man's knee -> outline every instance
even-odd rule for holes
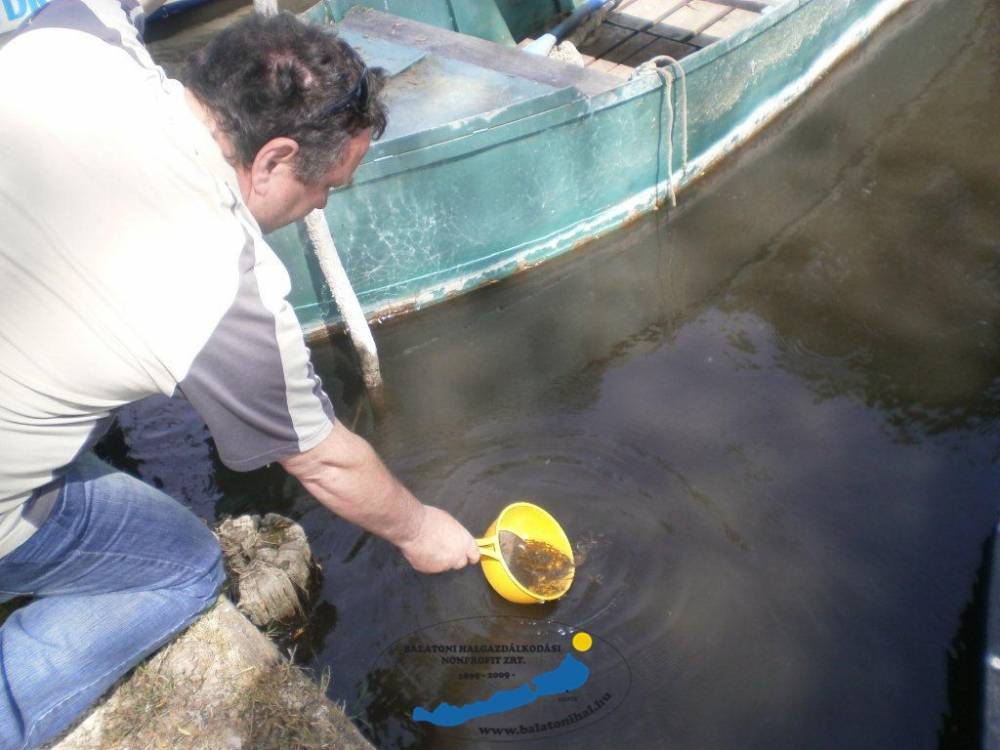
[[[209,533],[211,540],[205,543],[204,549],[197,559],[192,560],[192,568],[191,575],[180,587],[185,595],[190,597],[195,601],[198,611],[202,611],[214,603],[218,596],[226,576],[221,549],[217,539]]]

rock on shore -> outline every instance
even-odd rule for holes
[[[326,679],[317,682],[283,656],[275,645],[231,602],[224,596],[187,631],[133,671],[61,738],[46,748],[52,750],[373,750],[341,708],[326,697]],[[268,515],[263,519],[247,517],[224,523],[219,532],[232,580],[232,588],[246,614],[264,627],[275,619],[283,620],[299,610],[313,560],[300,526],[280,517]]]
[[[324,680],[317,684],[293,664],[224,597],[216,605],[180,637],[134,671],[61,740],[50,746],[49,750],[309,750],[317,749],[368,750],[372,748],[342,711],[326,697]]]

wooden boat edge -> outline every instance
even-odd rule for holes
[[[734,129],[688,164],[686,170],[674,170],[670,176],[593,216],[586,217],[555,233],[526,242],[522,247],[507,248],[494,254],[502,257],[497,262],[425,287],[419,293],[396,296],[364,311],[370,322],[381,322],[443,301],[529,269],[618,229],[660,205],[671,183],[676,191],[682,190],[705,175],[733,151],[753,138],[808,90],[842,59],[867,40],[876,29],[912,0],[880,0],[866,14],[849,25],[839,34],[835,43],[827,47],[800,76],[786,84],[780,91],[760,104]],[[686,58],[681,63],[687,72],[705,66],[741,47],[750,40],[778,26],[792,14],[819,0],[794,0],[761,18],[755,23],[731,37]],[[310,341],[326,338],[332,332],[343,330],[340,320],[307,322],[302,328]],[[642,96],[659,89],[658,85],[628,89],[629,96]],[[598,94],[602,98],[609,95],[621,102],[628,83],[614,93]]]

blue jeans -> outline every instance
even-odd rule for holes
[[[161,492],[87,455],[72,465],[50,515],[32,537],[0,560],[0,601],[24,595],[33,600],[13,612],[0,628],[0,750],[31,749],[55,737],[131,668],[183,630],[215,601],[224,576],[218,542],[205,524],[184,507]]]

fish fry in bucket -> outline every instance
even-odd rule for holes
[[[569,590],[576,572],[572,548],[564,531],[553,517],[539,506],[526,502],[517,502],[505,507],[483,537],[477,541],[480,551],[483,572],[491,586],[504,598],[514,603],[542,603],[560,598]]]

